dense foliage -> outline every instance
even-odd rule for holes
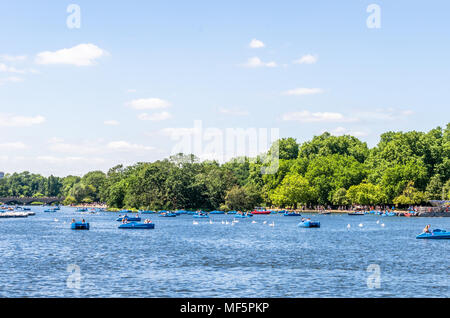
[[[200,162],[195,156],[182,154],[151,163],[140,163],[126,167],[121,165],[111,168],[106,174],[101,171],[90,172],[82,177],[72,176],[61,178],[52,176],[46,177],[28,172],[9,174],[0,180],[0,196],[25,196],[29,197],[64,196],[67,204],[78,203],[105,202],[111,207],[158,209],[250,209],[259,205],[286,207],[295,207],[302,205],[396,204],[401,205],[419,204],[429,200],[450,199],[450,124],[444,129],[439,127],[426,133],[414,131],[408,132],[388,132],[382,135],[377,146],[371,149],[363,142],[352,136],[335,136],[325,133],[299,145],[294,138],[281,139],[269,152],[278,151],[280,160],[275,174],[262,174],[263,169],[268,165],[262,156],[255,158],[236,158],[222,165],[213,161]]]

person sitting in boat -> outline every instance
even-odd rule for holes
[[[82,221],[83,225],[85,222],[85,220],[83,218]]]
[[[72,223],[76,223],[75,219],[72,219]]]
[[[425,233],[431,233],[430,227],[432,227],[430,225],[426,225],[426,226],[423,231]]]

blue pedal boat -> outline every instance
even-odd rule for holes
[[[237,214],[237,211],[228,211],[227,214],[233,215]]]
[[[253,214],[249,213],[247,214],[237,214],[233,217],[238,218],[248,218],[253,217]]]
[[[138,212],[142,214],[156,214],[156,213],[155,211],[145,210],[139,210]]]
[[[348,213],[347,214],[347,215],[352,216],[363,216],[366,214],[363,212],[350,212]]]
[[[284,213],[284,216],[303,216],[299,213]]]
[[[176,217],[177,215],[177,214],[169,212],[165,212],[160,214],[159,213],[159,217]]]
[[[141,221],[141,218],[139,217],[133,217],[123,216],[125,217],[120,217],[116,219],[116,221],[121,222],[125,219],[126,220],[130,222],[137,222]]]
[[[225,212],[223,211],[212,211],[208,213],[211,214],[219,214],[217,215],[221,214],[225,214]]]
[[[300,222],[298,225],[298,227],[305,228],[320,228],[320,222],[314,221],[303,221],[305,222]]]
[[[192,216],[195,218],[209,218],[209,215],[207,214],[196,214]]]
[[[422,233],[416,236],[416,239],[450,239],[450,232],[448,232],[444,230],[439,229],[435,229],[430,233]]]
[[[71,229],[74,230],[89,230],[90,226],[89,227],[89,223],[77,222],[73,223],[71,223]]]
[[[153,223],[145,223],[131,222],[129,223],[122,224],[117,228],[122,229],[153,229],[155,228],[155,224]]]

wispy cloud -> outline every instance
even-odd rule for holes
[[[253,58],[249,58],[247,62],[244,64],[242,65],[245,67],[252,68],[267,67],[272,68],[277,67],[277,64],[274,62],[262,62],[260,58],[258,57],[251,57]]]
[[[364,120],[388,120],[386,121],[400,120],[415,114],[412,110],[401,110],[394,108],[378,108],[371,111],[355,111],[355,116]]]
[[[346,116],[343,114],[335,112],[312,112],[305,110],[302,111],[286,113],[282,115],[282,120],[287,121],[295,121],[305,123],[331,122],[353,122],[357,119]]]
[[[83,157],[76,156],[70,157],[63,157],[51,156],[45,155],[47,156],[37,156],[36,159],[43,162],[51,164],[66,164],[64,165],[76,163],[98,164],[105,163],[105,159],[101,158]]]
[[[62,64],[80,66],[90,66],[95,64],[97,59],[107,55],[107,52],[97,46],[93,44],[80,44],[71,48],[67,48],[56,51],[47,51],[37,54],[36,59],[36,63],[45,65],[58,64]]]
[[[139,144],[133,144],[126,141],[112,141],[114,142],[110,142],[107,144],[107,148],[119,151],[134,151],[138,150],[143,151],[150,151],[155,149],[154,147],[146,146]]]
[[[250,43],[249,42],[249,47],[254,49],[257,48],[261,48],[265,47],[265,44],[261,41],[256,39],[252,39]]]
[[[41,124],[45,122],[45,117],[39,115],[37,116],[23,116],[7,114],[0,114],[0,127],[27,127],[29,126]]]
[[[346,127],[338,127],[330,131],[331,134],[335,136],[350,135],[356,137],[364,137],[368,135],[368,132],[362,131],[357,131],[345,128]]]
[[[325,92],[320,88],[298,88],[290,90],[289,90],[282,93],[284,95],[310,95],[319,94]]]
[[[169,119],[172,117],[170,113],[165,111],[163,112],[159,112],[151,114],[143,113],[142,113],[138,115],[138,119],[146,121],[161,121]]]
[[[98,155],[111,154],[118,151],[121,152],[127,150],[151,150],[155,149],[154,147],[146,146],[129,142],[124,140],[116,141],[105,142],[104,140],[91,140],[79,142],[71,143],[58,139],[54,141],[50,141],[49,150],[54,152],[68,154],[66,155],[74,154],[86,156],[87,155]]]
[[[65,142],[63,139],[57,138],[52,138],[50,141],[49,150],[55,152],[69,154],[86,155],[90,155],[102,153],[104,148],[101,142],[97,141],[84,141],[76,143]]]
[[[157,134],[174,138],[185,135],[191,135],[195,133],[197,129],[193,128],[185,128],[181,127],[179,128],[175,128],[171,127],[173,128],[165,128],[158,131],[157,130]]]
[[[400,110],[392,108],[383,108],[372,111],[354,111],[350,114],[346,114],[335,112],[312,112],[304,110],[286,113],[281,116],[281,119],[285,121],[296,121],[305,123],[322,122],[332,122],[336,123],[345,122],[365,122],[402,120],[414,114],[414,112],[410,110]],[[346,132],[355,136],[360,133],[364,135],[364,132],[358,132],[345,130],[344,132],[342,127],[338,127],[336,131],[334,131],[335,134]]]
[[[17,83],[25,81],[23,79],[23,78],[15,76],[9,76],[11,77],[1,78],[0,79],[0,85],[2,85],[6,83]]]
[[[5,143],[0,143],[0,150],[20,150],[25,149],[28,147],[22,142],[7,142]]]
[[[156,98],[148,98],[144,99],[136,99],[126,103],[126,106],[138,110],[149,110],[164,109],[169,107],[172,105],[167,101],[162,99]]]
[[[104,125],[112,126],[116,126],[120,124],[119,121],[115,120],[105,120],[104,123]]]
[[[0,72],[12,73],[23,74],[27,72],[25,70],[21,70],[11,66],[9,66],[3,63],[0,63]]]
[[[4,54],[2,55],[0,55],[0,60],[6,61],[9,62],[15,62],[24,61],[28,58],[27,57],[26,55],[20,55],[16,56]]]
[[[234,116],[248,116],[249,114],[249,112],[244,110],[234,109],[230,109],[221,107],[220,109],[219,107],[219,112],[222,114]]]
[[[308,54],[301,57],[301,58],[294,61],[294,64],[314,64],[318,61],[318,57],[315,55]]]

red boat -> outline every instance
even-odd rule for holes
[[[264,208],[256,208],[253,212],[252,210],[252,214],[257,215],[267,215],[272,213],[272,211],[268,211]]]

